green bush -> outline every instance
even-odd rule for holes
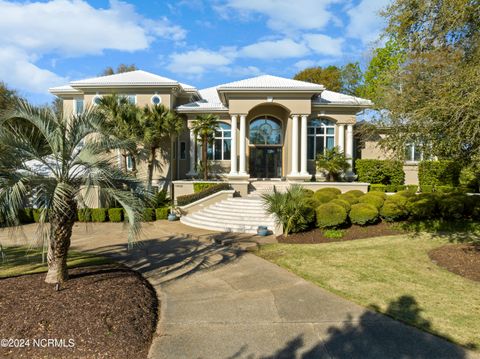
[[[154,221],[155,219],[155,209],[153,208],[145,208],[143,211],[143,221],[146,222]]]
[[[107,209],[103,208],[95,208],[91,210],[91,218],[93,222],[106,222],[107,220]]]
[[[455,188],[452,186],[436,186],[435,189],[436,192],[445,193],[451,193],[455,191]]]
[[[168,194],[166,190],[161,190],[154,195],[152,200],[151,202],[151,206],[154,208],[158,208],[163,207],[169,204],[170,200],[168,196]]]
[[[379,184],[389,184],[400,185],[404,183],[405,175],[403,169],[403,165],[402,161],[366,159],[357,159],[355,162],[355,168],[358,175],[358,180],[361,182],[365,182]]]
[[[156,214],[156,220],[164,220],[168,218],[168,216],[170,208],[168,207],[161,207],[163,208],[158,208],[155,210]]]
[[[407,188],[405,189],[412,192],[415,193],[418,191],[418,186],[416,185],[406,185],[405,187]]]
[[[123,208],[109,208],[108,211],[108,217],[110,222],[122,222],[123,220]]]
[[[337,188],[330,187],[327,187],[319,189],[315,192],[326,192],[334,194],[335,196],[340,194],[343,192]]]
[[[317,202],[321,204],[326,203],[336,198],[338,196],[337,195],[329,191],[319,190],[315,192],[313,197]]]
[[[306,197],[313,197],[313,196],[315,192],[313,190],[305,188],[302,189],[305,196]]]
[[[369,191],[372,192],[386,192],[387,186],[388,185],[380,184],[371,184],[369,187]]]
[[[330,203],[339,205],[343,207],[347,212],[348,213],[350,211],[351,207],[351,205],[347,200],[341,199],[336,198],[329,202]]]
[[[337,227],[346,222],[347,216],[347,212],[344,207],[334,203],[327,203],[320,206],[316,209],[316,221],[317,227],[322,228],[328,228]]]
[[[217,182],[197,182],[193,184],[194,192],[195,193],[197,193],[209,188],[217,185],[219,183]]]
[[[440,160],[436,161],[421,161],[419,165],[419,171],[418,175],[420,186],[426,185],[441,186],[457,186],[459,183],[459,179],[461,167],[458,161],[448,160]]]
[[[362,225],[370,224],[375,223],[378,219],[379,214],[378,209],[374,206],[370,204],[366,203],[360,203],[352,205],[349,215],[350,221],[355,224]]]
[[[358,197],[354,195],[348,193],[348,192],[337,196],[337,199],[345,200],[346,201],[350,203],[350,204],[354,204],[358,203]],[[363,191],[362,194],[363,195],[364,195]]]
[[[359,197],[365,194],[366,193],[360,190],[350,190],[344,193],[350,195],[351,195],[355,197]]]
[[[438,198],[438,207],[440,214],[445,220],[458,219],[462,218],[465,210],[464,199],[462,196],[454,195],[443,195]]]
[[[477,162],[463,168],[462,169],[459,176],[459,184],[463,187],[467,187],[471,193],[479,192],[480,180],[480,174],[478,166],[478,162]]]
[[[384,199],[376,195],[370,194],[366,194],[360,197],[359,198],[359,203],[366,203],[371,205],[378,209],[381,208],[384,202]]]
[[[385,186],[385,192],[390,192],[388,193],[396,192],[398,187],[399,186],[392,184],[390,184]]]
[[[18,216],[19,220],[21,224],[28,224],[33,223],[35,222],[34,217],[34,213],[33,215],[34,209],[32,208],[24,208],[19,211]]]
[[[41,210],[39,209],[33,209],[33,218],[35,223],[39,223],[40,222]]]
[[[405,197],[412,197],[417,195],[413,192],[408,190],[403,190],[398,192],[397,193],[397,194]]]
[[[434,186],[430,185],[422,185],[420,188],[421,192],[424,193],[432,193],[434,190]]]
[[[375,191],[373,192],[368,192],[367,194],[371,196],[375,196],[380,198],[384,200],[387,198],[387,194],[384,192]]]
[[[230,185],[225,182],[221,182],[223,183],[218,183],[208,187],[196,193],[180,196],[177,197],[177,206],[183,206],[192,203],[208,196],[217,192],[230,189]]]
[[[384,203],[382,207],[379,212],[381,217],[387,221],[390,222],[401,220],[407,217],[408,213],[405,207],[406,202],[406,198],[401,196],[396,197],[390,196]]]
[[[78,216],[78,220],[81,222],[91,222],[92,220],[92,209],[88,208],[79,208],[77,212]]]
[[[437,215],[436,210],[437,204],[436,198],[434,194],[418,194],[420,195],[415,195],[409,198],[406,205],[408,212],[412,218],[420,220],[433,218]]]
[[[396,190],[397,192],[402,191],[406,189],[406,186],[404,185],[396,185]]]

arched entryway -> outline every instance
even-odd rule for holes
[[[250,177],[255,178],[278,178],[282,177],[282,158],[283,136],[282,122],[271,116],[260,116],[250,121],[249,128],[249,142],[250,146],[249,167]]]

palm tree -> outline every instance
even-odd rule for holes
[[[197,116],[195,121],[193,121],[192,129],[196,137],[201,139],[202,147],[202,165],[204,180],[208,180],[208,167],[207,148],[208,144],[214,143],[215,132],[218,126],[218,117],[212,114],[205,114]]]
[[[350,165],[345,155],[338,147],[335,147],[331,149],[326,149],[324,153],[317,155],[316,164],[317,170],[322,170],[327,172],[328,178],[327,176],[328,181],[333,181],[337,180],[339,175],[349,169]]]
[[[82,114],[58,117],[50,108],[41,108],[33,107],[23,100],[18,100],[13,108],[0,115],[0,141],[8,151],[0,151],[0,215],[8,225],[19,225],[18,214],[29,200],[33,200],[34,206],[40,209],[40,229],[48,248],[47,256],[48,270],[45,281],[49,283],[61,283],[69,278],[66,264],[77,207],[87,205],[96,188],[107,199],[116,201],[126,210],[130,227],[128,243],[132,243],[139,231],[139,223],[145,200],[141,185],[136,179],[125,174],[114,165],[115,159],[109,155],[112,149],[122,148],[122,142],[103,132],[104,117],[101,111],[89,109]],[[30,124],[33,130],[25,131],[17,124],[23,122]],[[136,188],[135,192],[124,188]]]

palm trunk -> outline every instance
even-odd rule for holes
[[[130,154],[132,163],[132,174],[136,177],[137,172],[136,159],[134,155],[135,154]]]
[[[207,139],[205,138],[203,139],[202,152],[202,158],[204,170],[204,180],[208,180],[208,170],[207,151]]]
[[[127,160],[128,154],[124,152],[123,154],[122,152],[122,158],[123,156],[122,160],[123,164],[122,162],[122,168],[125,173],[127,173],[128,169],[127,168]]]
[[[153,173],[154,167],[154,163],[156,156],[156,147],[152,147],[151,150],[148,168],[147,188],[150,191],[152,187]]]
[[[50,238],[47,257],[48,267],[48,271],[45,280],[46,283],[62,283],[68,280],[67,258],[71,241],[72,229],[75,221],[76,205],[74,198],[70,198],[66,199],[67,205],[66,209],[64,208],[54,208],[49,212],[50,232]]]

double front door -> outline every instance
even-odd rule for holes
[[[249,170],[251,178],[278,178],[282,177],[282,148],[278,146],[257,146],[250,148]]]

